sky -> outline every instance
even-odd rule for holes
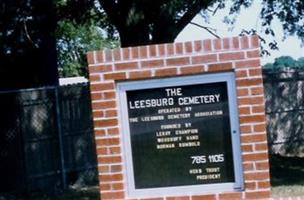
[[[228,31],[228,26],[223,22],[224,16],[228,15],[229,10],[227,5],[226,9],[218,11],[215,15],[210,18],[210,24],[205,23],[201,16],[197,15],[192,21],[193,22],[205,26],[210,27],[216,30],[216,34],[221,37],[230,37],[237,36],[244,29],[249,30],[252,28],[256,29],[261,36],[267,39],[267,36],[260,32],[262,28],[261,24],[261,20],[259,17],[259,12],[261,8],[260,0],[256,0],[250,8],[242,10],[238,18],[232,31]],[[304,47],[301,42],[297,37],[289,37],[283,40],[283,31],[280,22],[276,19],[272,25],[277,37],[275,38],[278,43],[279,50],[274,51],[270,50],[271,56],[266,56],[262,57],[262,64],[270,63],[273,62],[275,58],[280,56],[287,55],[297,59],[300,57],[304,57]],[[215,38],[215,37],[203,29],[191,24],[189,24],[178,36],[175,41],[178,42],[182,41],[201,40],[199,39]]]

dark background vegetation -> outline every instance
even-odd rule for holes
[[[222,0],[159,0],[153,1],[145,0],[37,0],[0,0],[0,90],[35,87],[58,84],[58,75],[66,77],[86,74],[85,52],[89,50],[122,46],[122,47],[160,43],[173,42],[176,37],[191,21],[198,13],[206,23],[217,12],[221,12],[223,8],[229,7],[230,13],[223,20],[228,24],[233,25],[240,11],[252,5],[253,0],[232,0],[230,4]],[[270,26],[274,19],[281,21],[285,36],[296,35],[303,41],[304,35],[303,23],[304,1],[291,1],[267,0],[262,2],[262,10],[259,10],[264,33],[273,36],[273,40],[265,43],[264,47],[268,46],[272,49],[276,49],[276,34]],[[201,26],[202,34],[213,31],[209,28]],[[246,34],[258,34],[255,29],[242,31]]]

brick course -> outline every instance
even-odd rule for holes
[[[265,125],[265,113],[262,78],[259,54],[259,42],[257,36],[247,37],[238,37],[180,43],[154,45],[119,49],[89,52],[87,55],[89,67],[94,125],[98,162],[101,198],[104,200],[109,199],[127,199],[124,176],[124,170],[122,146],[120,137],[124,134],[123,130],[119,130],[120,119],[116,92],[116,81],[126,80],[147,79],[159,77],[167,77],[230,71],[234,71],[236,76],[237,95],[241,137],[241,144],[244,173],[245,190],[241,192],[204,193],[197,195],[186,194],[176,197],[172,196],[152,198],[144,198],[152,200],[171,200],[175,199],[198,200],[261,199],[270,199],[270,184],[267,141]]]

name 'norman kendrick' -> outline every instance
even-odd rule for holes
[[[176,102],[179,106],[188,105],[205,104],[216,103],[220,101],[220,94],[215,94],[211,95],[205,95],[197,96],[185,97],[181,97],[177,98],[175,103],[175,99],[171,97],[169,98],[150,99],[131,101],[129,101],[129,108],[132,109],[151,108],[156,107],[173,106]]]

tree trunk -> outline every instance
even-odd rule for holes
[[[148,28],[147,26],[143,24],[144,25],[138,25],[135,27],[122,27],[118,29],[120,37],[121,47],[125,47],[138,46],[150,44],[150,40]]]
[[[172,43],[178,34],[175,34],[180,32],[176,30],[176,27],[162,27],[164,26],[154,27],[154,28],[153,32],[149,32],[149,28],[148,25],[143,24],[141,25],[137,25],[136,28],[134,27],[118,28],[118,30],[120,37],[121,47],[126,47],[137,46],[155,44],[168,43]]]

